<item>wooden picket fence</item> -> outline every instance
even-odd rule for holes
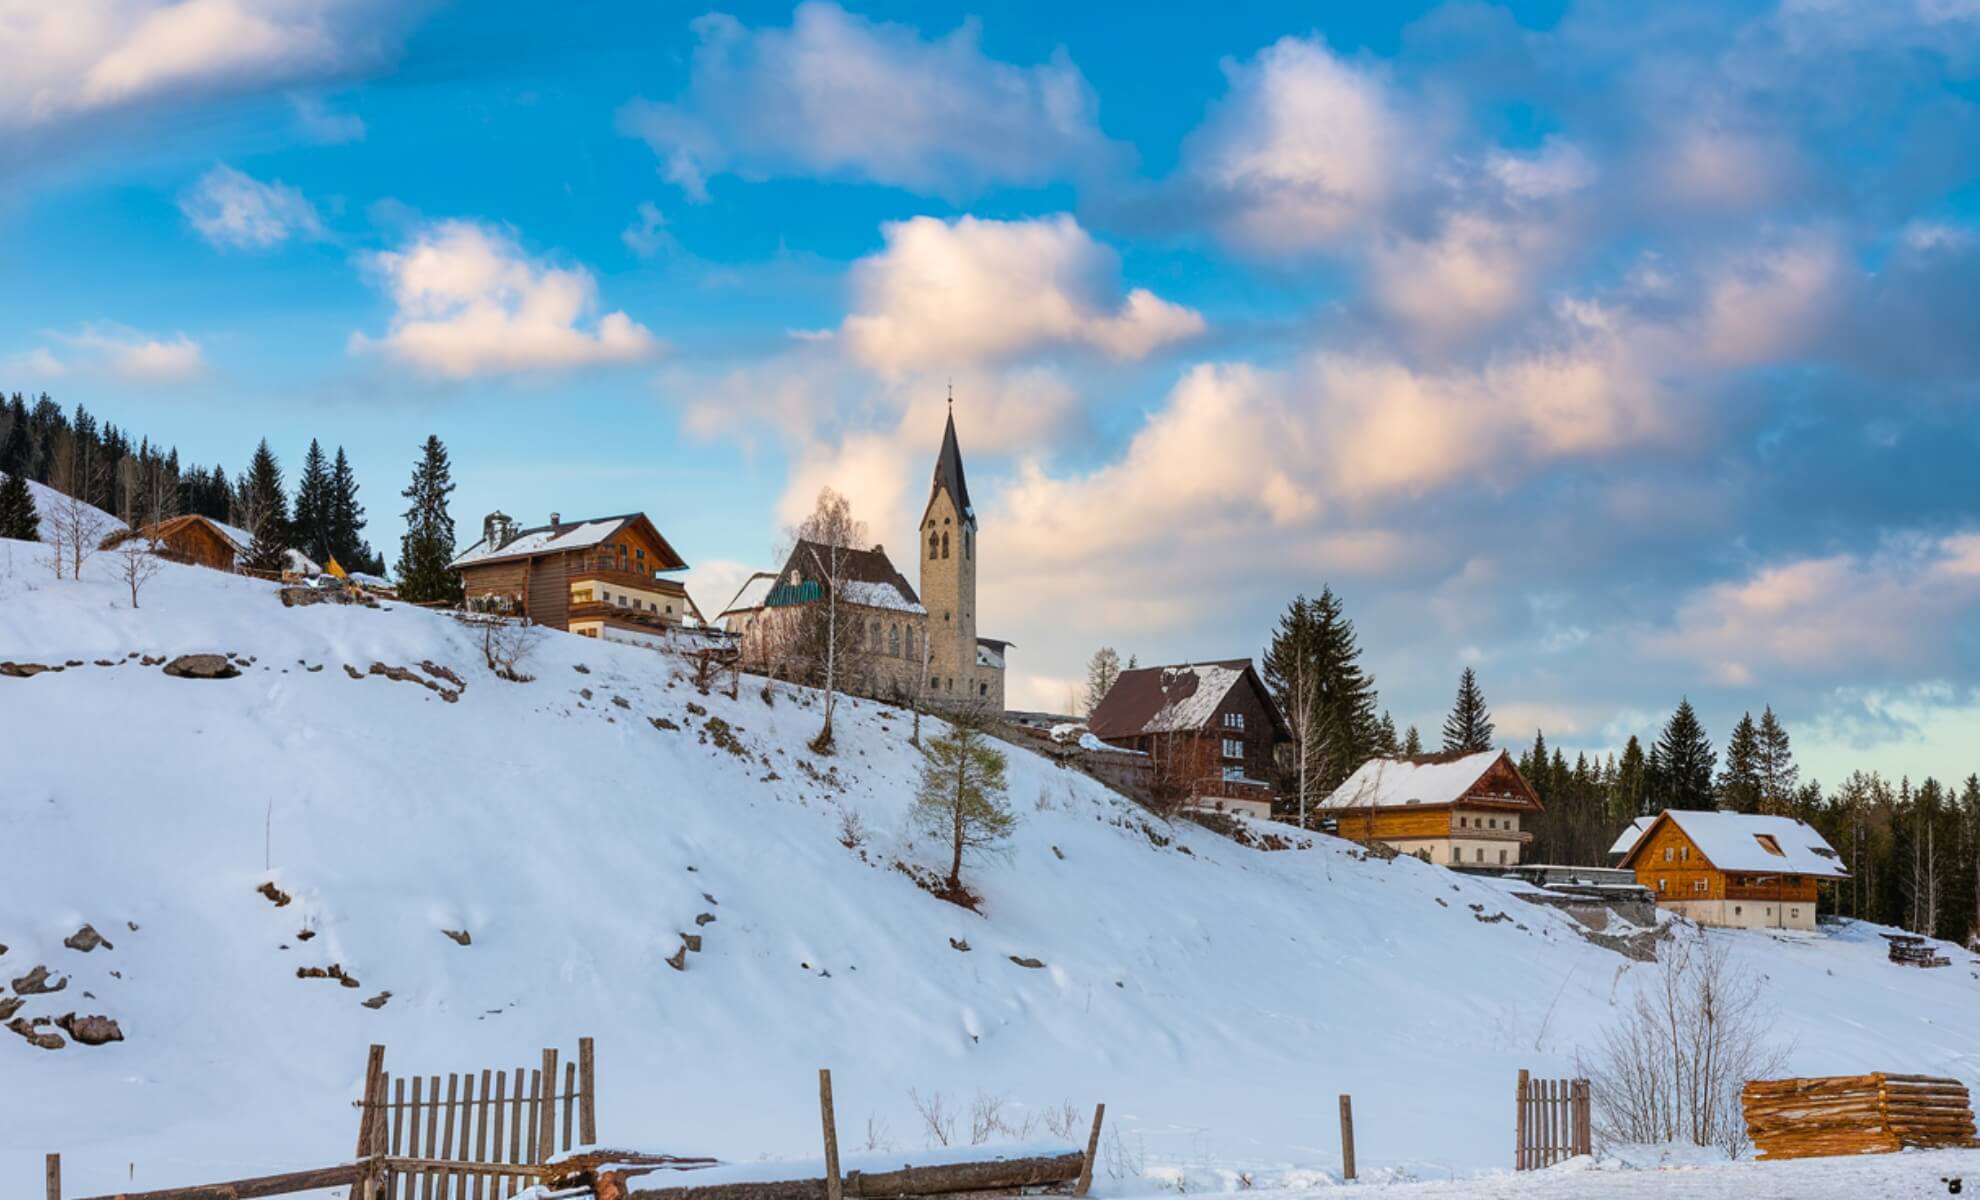
[[[1525,1069],[1518,1075],[1515,1170],[1540,1169],[1592,1151],[1590,1085],[1587,1079],[1533,1079]]]
[[[395,1077],[385,1070],[383,1045],[370,1047],[355,1156],[360,1160],[383,1158],[387,1167],[379,1200],[496,1200],[515,1195],[541,1174],[540,1166],[561,1151],[596,1144],[593,1040],[581,1037],[576,1060],[563,1063],[562,1087],[558,1087],[559,1052],[544,1048],[539,1067],[496,1070],[447,1074],[443,1096],[441,1075]]]

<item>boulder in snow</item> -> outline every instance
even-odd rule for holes
[[[52,985],[47,982],[51,974],[45,965],[37,965],[27,975],[11,980],[11,986],[15,993],[22,996],[46,994],[62,991],[67,987],[69,980],[65,977]]]
[[[64,945],[72,950],[87,953],[100,946],[106,949],[114,949],[114,945],[104,938],[89,924],[85,923],[72,935],[64,940]]]
[[[164,672],[168,676],[193,679],[224,679],[237,677],[241,672],[225,656],[217,654],[193,654],[179,656],[165,665]]]
[[[125,1040],[117,1021],[102,1015],[77,1016],[73,1011],[55,1021],[75,1042],[85,1045],[99,1045]]]

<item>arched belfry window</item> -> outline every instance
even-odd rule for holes
[[[929,557],[932,561],[938,557],[939,535],[931,528],[929,539]]]
[[[948,533],[944,531],[941,536],[941,557],[947,560],[950,556],[950,549]]]

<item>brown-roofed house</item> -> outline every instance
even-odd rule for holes
[[[837,621],[852,632],[839,643],[844,659],[836,663],[835,686],[849,693],[899,701],[911,697],[926,654],[927,610],[881,546],[863,550],[799,540],[766,587],[742,634],[742,660],[753,668],[782,677],[809,680],[820,675],[822,647],[807,645],[806,621],[828,602],[828,587],[836,580]]]
[[[1377,842],[1439,864],[1495,867],[1517,865],[1521,847],[1533,841],[1533,833],[1521,829],[1521,818],[1543,811],[1540,799],[1505,751],[1483,750],[1369,759],[1320,804],[1320,811],[1334,820],[1337,835],[1366,844]]]
[[[1814,930],[1820,881],[1849,878],[1839,855],[1813,827],[1795,818],[1733,812],[1666,810],[1636,831],[1620,865],[1635,872],[1639,883],[1653,892],[1658,903],[1703,924],[1728,927]]]
[[[462,576],[468,607],[524,616],[541,625],[591,637],[623,639],[679,626],[687,616],[701,617],[680,580],[667,577],[688,567],[643,512],[564,522],[554,512],[548,525],[518,530],[506,515],[496,511],[484,519],[484,536],[449,565]]]
[[[1276,747],[1293,739],[1289,726],[1248,659],[1125,669],[1086,722],[1093,735],[1108,744],[1152,756],[1157,799],[1193,807],[1236,811],[1266,819],[1277,796],[1271,781]]]
[[[246,553],[246,547],[217,522],[201,515],[186,515],[159,522],[136,531],[121,530],[103,542],[102,549],[112,549],[134,537],[143,537],[152,541],[155,552],[168,559],[224,571],[234,571],[238,557]]]

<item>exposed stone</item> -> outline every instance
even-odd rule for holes
[[[655,729],[669,731],[678,731],[680,726],[670,719],[665,717],[651,717],[650,722]]]
[[[57,1019],[56,1025],[67,1033],[75,1042],[85,1045],[100,1045],[125,1040],[117,1021],[102,1015],[77,1016],[73,1011]]]
[[[406,668],[388,665],[381,662],[373,662],[368,670],[368,674],[382,676],[391,680],[417,684],[437,693],[442,699],[450,703],[456,702],[459,696],[458,692],[444,688],[433,682]]]
[[[664,960],[669,966],[678,971],[684,971],[687,949],[684,943],[675,953]]]
[[[67,1043],[59,1034],[40,1032],[24,1018],[17,1017],[8,1023],[7,1028],[20,1035],[32,1045],[42,1049],[55,1050],[63,1048]]]
[[[971,948],[967,941],[952,937],[948,939],[951,948],[960,952],[969,952]]]
[[[165,675],[177,678],[200,679],[222,679],[238,677],[240,670],[224,656],[217,654],[192,654],[179,656],[165,665],[164,670]]]
[[[308,666],[305,668],[307,673],[316,673],[321,671],[325,668],[323,664],[317,664],[313,666]]]
[[[714,914],[705,912],[697,915],[694,922],[699,926],[704,926],[710,923],[714,923],[717,919]]]
[[[114,949],[114,945],[100,935],[91,925],[86,923],[79,930],[64,941],[64,946],[77,951],[87,953],[100,946],[107,950]]]
[[[577,673],[584,674],[590,674],[590,668],[584,664],[573,664],[573,668]]]
[[[472,938],[467,930],[442,930],[443,934],[462,946],[471,946]]]
[[[702,951],[702,936],[698,934],[681,933],[683,945],[688,951],[698,953]]]
[[[50,973],[46,965],[37,965],[24,976],[11,980],[11,987],[16,994],[21,996],[47,994],[62,991],[68,986],[69,980],[65,977],[52,985],[48,983]]]
[[[118,661],[106,659],[99,659],[94,661],[94,665],[101,667],[110,667],[119,665]]]
[[[622,709],[628,709],[631,707],[630,702],[623,697],[615,694],[611,698],[613,704]]]
[[[1029,969],[1042,969],[1045,964],[1036,958],[1022,957],[1011,954],[1010,961],[1019,966]]]
[[[255,889],[259,893],[271,901],[277,907],[287,906],[293,899],[291,895],[281,890],[271,880],[265,882]]]
[[[313,939],[316,935],[316,931],[306,928],[299,931],[296,935],[297,940],[303,942]]]
[[[348,677],[354,680],[362,680],[365,676],[351,665],[347,663],[342,666]]]
[[[0,677],[28,678],[41,673],[56,669],[42,664],[24,663],[18,663],[10,661],[0,662]]]
[[[4,1022],[14,1016],[24,1004],[25,1000],[19,997],[9,998],[0,997],[0,1022]]]
[[[66,660],[64,666],[70,668],[80,667],[85,665],[84,660]]]
[[[364,1007],[375,1010],[383,1007],[393,995],[388,989],[373,997],[361,1002]]]
[[[452,683],[457,689],[465,690],[466,684],[458,674],[446,667],[423,659],[419,665],[427,674]]]
[[[704,707],[690,701],[686,706],[686,711],[691,714],[697,716],[707,716],[707,711]]]

